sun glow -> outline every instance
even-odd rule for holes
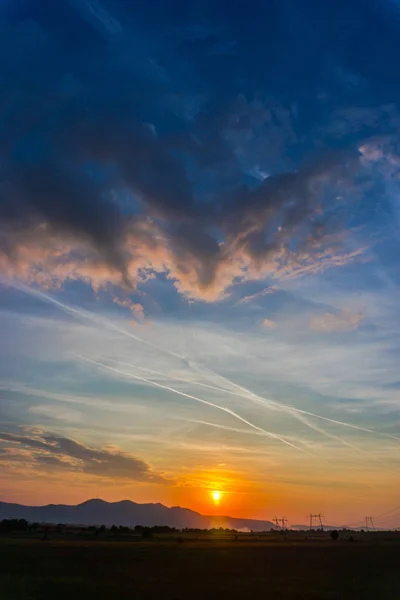
[[[211,494],[213,499],[215,503],[218,503],[220,500],[222,495],[220,491],[213,491]]]

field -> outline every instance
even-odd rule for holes
[[[38,599],[142,599],[157,598],[169,600],[211,598],[225,599],[262,598],[282,600],[290,599],[393,600],[400,598],[400,534],[373,534],[355,534],[353,544],[342,540],[334,542],[325,534],[314,538],[305,538],[304,534],[273,535],[254,537],[244,536],[225,538],[204,537],[200,539],[164,537],[141,541],[123,540],[52,539],[44,540],[5,536],[0,537],[0,600]]]

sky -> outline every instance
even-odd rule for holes
[[[185,506],[203,513],[265,519],[286,516],[291,524],[305,523],[307,513],[323,513],[328,524],[359,524],[370,514],[379,526],[394,527],[400,523],[400,336],[399,304],[400,298],[400,83],[397,75],[400,46],[400,3],[394,0],[281,0],[234,2],[222,0],[4,0],[0,1],[0,500],[30,504],[77,503],[92,497]],[[212,491],[222,492],[219,501],[213,501]]]

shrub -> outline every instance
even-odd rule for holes
[[[142,538],[145,539],[150,539],[154,536],[150,527],[143,527],[141,534]]]

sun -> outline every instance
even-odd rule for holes
[[[211,494],[214,501],[214,502],[218,503],[221,498],[222,495],[220,491],[213,491]]]

